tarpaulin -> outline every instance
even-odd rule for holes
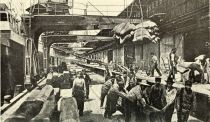
[[[135,25],[128,22],[126,23],[121,23],[114,27],[113,30],[115,34],[119,35],[123,35],[135,29]]]

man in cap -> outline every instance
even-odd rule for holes
[[[118,81],[114,83],[110,89],[107,95],[107,99],[106,104],[104,116],[105,118],[109,117],[107,118],[111,118],[112,114],[116,112],[117,108],[117,103],[120,96],[123,97],[124,97],[125,94],[122,92],[126,91],[124,89],[124,82],[122,81]]]
[[[108,93],[109,90],[114,83],[115,79],[115,76],[111,76],[110,79],[109,79],[102,85],[101,92],[101,97],[100,98],[101,102],[100,106],[102,109],[104,101],[105,97]]]
[[[141,113],[142,113],[141,111],[146,104],[146,102],[142,95],[143,94],[142,91],[140,84],[142,80],[143,79],[138,79],[137,82],[138,85],[137,85],[132,88],[131,89],[126,96],[127,100],[126,98],[125,109],[125,122],[135,121],[139,121],[138,120],[143,118]]]
[[[175,75],[177,71],[176,65],[177,65],[178,56],[176,54],[177,49],[175,48],[173,48],[170,53],[169,56],[170,63],[171,69],[169,73],[169,77],[175,79]]]
[[[82,69],[83,76],[85,81],[86,89],[86,99],[89,99],[89,86],[91,82],[90,76],[88,75],[85,69]]]
[[[173,82],[174,84],[173,78],[169,76],[169,77],[166,82],[165,92],[166,104],[166,105],[163,109],[164,112],[165,110],[165,122],[171,122],[172,117],[174,110],[175,103],[175,99],[177,91],[173,86]]]
[[[147,82],[146,80],[142,80],[140,83],[140,84],[142,91],[142,96],[145,100],[148,105],[149,103],[149,86],[150,86]]]
[[[196,98],[195,94],[192,90],[191,88],[192,86],[192,82],[190,80],[186,80],[188,81],[185,81],[185,87],[180,89],[180,90],[177,91],[176,98],[176,104],[177,114],[178,122],[187,122],[188,120],[189,115],[191,110],[196,110]]]
[[[161,77],[156,77],[155,80],[155,84],[151,87],[150,96],[149,94],[150,103],[152,106],[156,108],[161,110],[163,108],[165,99],[164,96],[164,89],[162,85],[160,84],[161,82]]]

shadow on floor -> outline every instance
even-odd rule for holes
[[[94,100],[96,99],[92,99],[88,98],[90,99],[85,99],[85,102],[89,102]]]
[[[89,110],[88,111],[84,111],[84,114],[81,118],[80,116],[80,121],[83,122],[124,122],[123,116],[121,115],[113,115],[112,119],[108,119],[103,117],[103,114],[96,114],[91,112],[93,111]]]

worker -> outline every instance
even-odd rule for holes
[[[155,57],[155,55],[152,51],[151,56],[151,77],[154,77],[154,70],[156,70],[159,75],[159,76],[163,76],[162,75],[158,67],[158,59],[156,55]]]
[[[171,69],[169,73],[169,77],[173,78],[175,81],[175,74],[177,73],[177,69],[176,66],[178,62],[177,63],[178,59],[178,56],[176,54],[177,49],[175,48],[173,48],[170,53],[169,55],[170,65]]]
[[[180,90],[177,91],[176,98],[176,104],[177,114],[178,122],[187,122],[188,120],[189,115],[191,111],[192,110],[196,110],[196,98],[195,94],[192,90],[191,88],[192,86],[192,82],[190,80],[186,80],[188,81],[185,81],[185,87],[180,89]]]
[[[142,91],[142,96],[145,100],[148,105],[149,103],[149,96],[150,88],[149,90],[150,85],[148,84],[146,80],[142,80],[140,83],[140,84]]]
[[[166,106],[162,109],[165,113],[165,122],[171,122],[172,117],[174,110],[175,103],[175,99],[177,91],[173,86],[174,81],[172,80],[174,79],[169,76],[170,78],[167,79],[166,84],[165,94],[166,102]]]
[[[111,77],[112,73],[110,71],[108,66],[105,66],[105,75],[104,73],[105,78],[105,82]]]
[[[126,96],[127,100],[126,98],[125,109],[125,122],[134,122],[141,121],[143,118],[142,113],[143,113],[142,111],[146,104],[146,102],[144,98],[142,96],[142,90],[140,84],[142,80],[143,79],[141,79],[137,81],[137,85],[132,88],[131,89]]]
[[[81,116],[83,116],[84,103],[86,92],[85,79],[84,81],[83,76],[81,72],[79,72],[78,71],[77,76],[74,80],[73,83],[72,92],[72,96],[76,99],[78,107],[80,117]]]
[[[133,76],[133,78],[130,79],[130,77],[127,83],[126,82],[126,86],[125,86],[127,91],[129,91],[134,87],[136,86],[136,80]],[[139,78],[138,80],[140,80]]]
[[[152,106],[160,110],[163,108],[164,104],[164,98],[165,100],[164,95],[164,89],[162,85],[160,84],[161,82],[161,77],[156,77],[155,80],[155,84],[151,87],[150,96],[149,94],[150,103]]]
[[[127,78],[128,81],[125,86],[126,86],[126,90],[129,91],[135,86],[136,86],[136,84],[137,80],[133,69],[131,68],[129,73],[128,74],[128,80]]]
[[[120,96],[122,96],[120,97],[124,96],[123,92],[125,91],[124,88],[124,82],[122,81],[116,81],[112,86],[109,91],[107,95],[106,107],[105,108],[104,117],[107,118],[111,119],[113,113],[115,113],[117,109],[117,103]]]
[[[104,100],[106,96],[107,95],[109,90],[114,83],[115,79],[115,76],[111,76],[110,79],[109,79],[102,85],[101,92],[101,97],[100,98],[101,102],[100,106],[102,109],[104,101]]]
[[[85,82],[86,90],[86,99],[89,99],[89,86],[91,82],[90,76],[88,75],[85,69],[82,70],[82,71]]]

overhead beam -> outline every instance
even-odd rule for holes
[[[76,36],[78,35],[43,35],[42,37],[46,39],[47,40],[51,40],[55,42],[88,42],[103,41],[112,41],[115,39],[112,37],[98,36],[86,35],[82,35]]]
[[[136,24],[141,22],[141,19],[129,19],[120,17],[112,16],[96,16],[88,15],[84,16],[66,15],[36,15],[28,16],[30,15],[26,15],[21,17],[26,18],[28,17],[32,19],[31,21],[32,23],[32,31],[36,31],[39,29],[43,31],[54,30],[58,30],[56,31],[63,30],[86,30],[90,28],[99,29],[111,29],[118,24],[124,22],[130,22]],[[28,24],[29,24],[25,23],[26,28]]]

